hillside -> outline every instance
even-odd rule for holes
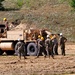
[[[17,8],[18,8],[15,3],[14,1],[16,0],[13,0],[13,2],[12,4],[12,0],[5,0],[3,3],[4,7],[8,9],[10,9],[5,11],[0,11],[0,20],[1,22],[4,17],[5,17],[7,18],[9,22],[11,22],[17,19],[20,19],[22,23],[23,23],[27,24],[27,28],[32,27],[30,26],[37,28],[46,28],[51,29],[49,30],[53,33],[61,33],[61,31],[64,35],[65,36],[68,38],[68,41],[73,41],[74,43],[75,39],[75,32],[74,28],[75,30],[75,24],[74,26],[75,22],[75,13],[69,5],[68,2],[60,2],[60,0],[40,0],[36,1],[38,0],[33,1],[35,0],[31,1],[28,5],[29,5],[28,7],[26,3],[25,3],[20,10],[14,9]]]

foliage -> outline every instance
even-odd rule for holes
[[[30,1],[31,0],[24,0],[27,2],[25,2],[27,7],[30,7],[31,6]]]
[[[31,9],[36,10],[40,7],[41,7],[49,1],[50,0],[37,0],[39,1],[35,0],[25,0],[25,4],[26,8],[30,9],[33,10]]]
[[[75,0],[71,0],[70,3],[70,4],[74,9],[75,7]]]
[[[21,8],[23,5],[24,0],[17,0],[17,2],[16,3],[19,8]]]
[[[4,10],[4,8],[2,4],[2,2],[5,0],[0,0],[0,10]]]
[[[71,7],[75,8],[75,0],[59,0],[59,2],[64,3],[62,2],[66,2],[65,1],[69,3]]]
[[[61,1],[61,3],[65,1],[66,0],[59,0],[60,3]]]

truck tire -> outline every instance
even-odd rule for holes
[[[31,56],[35,56],[37,53],[37,48],[35,43],[29,43],[27,47],[27,54]]]
[[[2,55],[4,53],[0,48],[0,55]]]

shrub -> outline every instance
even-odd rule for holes
[[[21,8],[23,4],[23,0],[17,0],[17,4],[19,8]]]
[[[0,10],[4,10],[4,8],[2,4],[3,3],[1,2],[5,0],[0,0]]]
[[[70,4],[74,9],[75,7],[75,0],[71,0],[70,3]]]

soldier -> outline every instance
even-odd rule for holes
[[[5,29],[8,30],[9,30],[8,24],[10,23],[7,21],[7,18],[4,18],[3,21],[5,25]]]
[[[40,52],[42,53],[45,58],[46,56],[45,51],[45,47],[44,38],[39,35],[37,41],[37,50],[38,48],[37,57],[38,59]]]
[[[37,59],[39,56],[41,45],[40,46],[41,36],[39,34],[37,41],[36,39],[37,47],[37,51],[38,49],[37,54]]]
[[[47,36],[47,40],[46,38],[45,43],[47,54],[47,55],[50,59],[50,53],[53,59],[54,59],[53,50],[52,52],[52,48],[53,44],[52,46],[52,40],[50,40],[50,36],[48,34]]]
[[[45,44],[44,37],[41,37],[40,46],[41,44],[41,51],[43,56],[46,57],[46,55]]]
[[[63,36],[61,32],[60,35],[60,41],[61,51],[62,55],[66,56],[65,55],[65,42],[68,40],[64,37]]]
[[[25,44],[23,41],[22,43],[20,39],[18,39],[18,41],[15,47],[15,52],[17,50],[18,51],[18,55],[21,60],[21,54],[23,54],[24,58],[25,59],[26,59],[26,55]]]
[[[56,34],[55,37],[52,41],[53,41],[53,53],[56,55],[58,55],[58,41],[56,37]]]

